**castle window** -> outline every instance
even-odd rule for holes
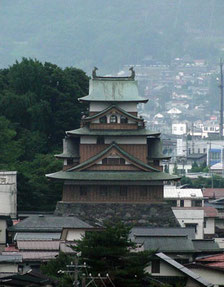
[[[100,196],[107,196],[108,194],[108,186],[100,186]]]
[[[147,197],[147,187],[143,186],[142,188],[141,186],[140,192],[140,196],[143,197]]]
[[[72,165],[73,163],[73,159],[72,158],[68,158],[67,161],[67,165]]]
[[[105,165],[125,165],[125,160],[122,158],[105,158],[102,160],[102,164]]]
[[[127,186],[121,186],[120,189],[120,196],[126,197],[127,195]]]
[[[107,118],[108,117],[104,116],[99,118],[99,122],[103,124],[107,123]]]
[[[104,137],[102,136],[98,136],[97,139],[97,144],[104,144]]]
[[[115,115],[111,115],[110,118],[110,123],[117,123],[117,116]]]
[[[87,186],[80,186],[80,196],[87,196],[87,192],[88,188]]]
[[[123,124],[127,124],[128,122],[128,118],[122,115],[121,115],[120,119],[120,123]]]

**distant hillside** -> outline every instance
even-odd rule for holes
[[[134,64],[141,63],[145,57],[153,57],[160,60],[169,62],[171,58],[189,55],[198,58],[206,58],[210,60],[215,60],[219,57],[220,49],[224,47],[224,27],[223,23],[224,7],[224,0],[124,0],[31,0],[0,0],[0,67],[5,67],[24,56],[55,63],[63,67],[68,66],[73,66],[82,68],[88,72],[95,65],[99,66],[104,72],[116,71],[124,64]]]

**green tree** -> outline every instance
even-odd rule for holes
[[[85,236],[81,240],[77,241],[76,247],[74,247],[75,251],[81,253],[80,264],[85,262],[88,267],[88,273],[90,273],[96,277],[99,273],[103,276],[109,275],[116,287],[130,286],[133,287],[142,286],[143,281],[146,277],[144,269],[149,264],[151,256],[154,252],[145,251],[135,252],[136,244],[129,240],[130,227],[125,226],[123,223],[118,223],[114,225],[107,223],[104,230],[100,231],[87,232]],[[58,265],[51,261],[41,269],[48,275],[59,278],[58,270],[62,268],[61,263],[61,256],[58,259]],[[52,268],[53,265],[57,268]],[[64,271],[67,266],[64,266]]]

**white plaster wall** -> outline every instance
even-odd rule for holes
[[[199,210],[187,209],[181,208],[183,209],[177,209],[173,208],[173,212],[179,223],[180,223],[181,227],[185,227],[186,225],[184,224],[197,224],[197,233],[195,234],[195,238],[198,239],[203,239],[204,235],[204,228],[203,224],[204,220],[204,210]]]
[[[110,105],[109,103],[101,102],[91,102],[89,106],[89,111],[92,112],[99,112],[105,109]]]
[[[80,139],[80,144],[96,144],[97,142],[97,137],[91,136],[81,136]]]
[[[209,282],[213,284],[215,284],[215,286],[222,285],[224,284],[224,274],[223,272],[219,272],[215,270],[202,269],[194,268],[196,269],[192,268],[190,270],[199,275]]]
[[[7,224],[5,219],[0,219],[0,244],[6,244],[6,234]]]
[[[177,270],[169,265],[162,261],[160,261],[160,273],[152,273],[151,268],[152,267],[151,264],[147,267],[146,267],[145,271],[149,273],[150,274],[157,276],[159,275],[160,276],[183,276],[182,273]]]
[[[105,140],[105,144],[109,144],[113,142],[115,142],[119,144],[146,144],[147,142],[147,141],[146,137],[133,137],[129,136],[131,137],[106,137]]]
[[[204,219],[206,222],[206,227],[204,229],[204,234],[214,234],[215,232],[215,219],[213,218],[206,218]]]
[[[118,106],[124,110],[128,112],[137,112],[137,103],[119,103]]]
[[[9,215],[13,218],[16,218],[17,214],[17,172],[13,171],[11,172],[0,172],[0,215]]]
[[[191,207],[192,205],[191,200],[187,199],[185,199],[184,202],[184,207]]]
[[[67,236],[66,239],[68,241],[70,241],[79,240],[83,238],[81,237],[85,235],[85,231],[83,230],[68,230]]]
[[[18,272],[18,264],[14,263],[16,264],[8,263],[9,264],[5,263],[4,264],[0,264],[0,273],[3,272],[9,272],[14,273]]]
[[[219,245],[220,248],[224,248],[224,238],[215,238],[215,242]]]
[[[172,134],[178,135],[182,135],[186,134],[187,130],[187,124],[183,123],[178,123],[176,124],[172,124]]]

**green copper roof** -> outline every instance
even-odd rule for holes
[[[68,135],[75,136],[79,136],[83,135],[90,136],[158,136],[161,134],[158,132],[154,132],[143,128],[135,130],[91,130],[86,127],[85,127],[74,130],[68,131],[66,131],[67,136]]]
[[[137,81],[128,79],[126,78],[123,79],[119,78],[101,78],[97,79],[96,77],[96,79],[92,79],[90,80],[89,89],[89,95],[81,98],[78,100],[82,101],[113,102],[147,102],[148,100],[139,96]]]
[[[154,172],[159,172],[161,171],[146,164],[125,151],[121,148],[115,143],[112,143],[112,144],[96,155],[92,157],[78,165],[67,170],[69,172],[79,169],[88,165],[95,162],[95,161],[103,156],[114,147],[115,148],[123,155],[127,158],[132,162],[136,163],[136,164],[141,166],[149,170],[156,171]]]
[[[47,174],[46,177],[53,179],[69,180],[84,181],[119,181],[130,181],[134,183],[134,182],[139,181],[146,181],[144,182],[153,181],[160,181],[179,180],[179,177],[171,175],[167,173],[161,172],[146,172],[142,171],[142,172],[110,171],[99,172],[95,171],[86,171],[74,172],[61,171],[51,174]]]
[[[114,105],[111,105],[107,107],[107,108],[100,112],[94,115],[90,116],[87,117],[83,119],[84,121],[87,120],[91,120],[96,118],[106,113],[112,109],[114,108],[119,111],[123,114],[130,118],[131,118],[138,121],[143,121],[143,119],[135,116],[129,113],[122,109],[118,106]]]

